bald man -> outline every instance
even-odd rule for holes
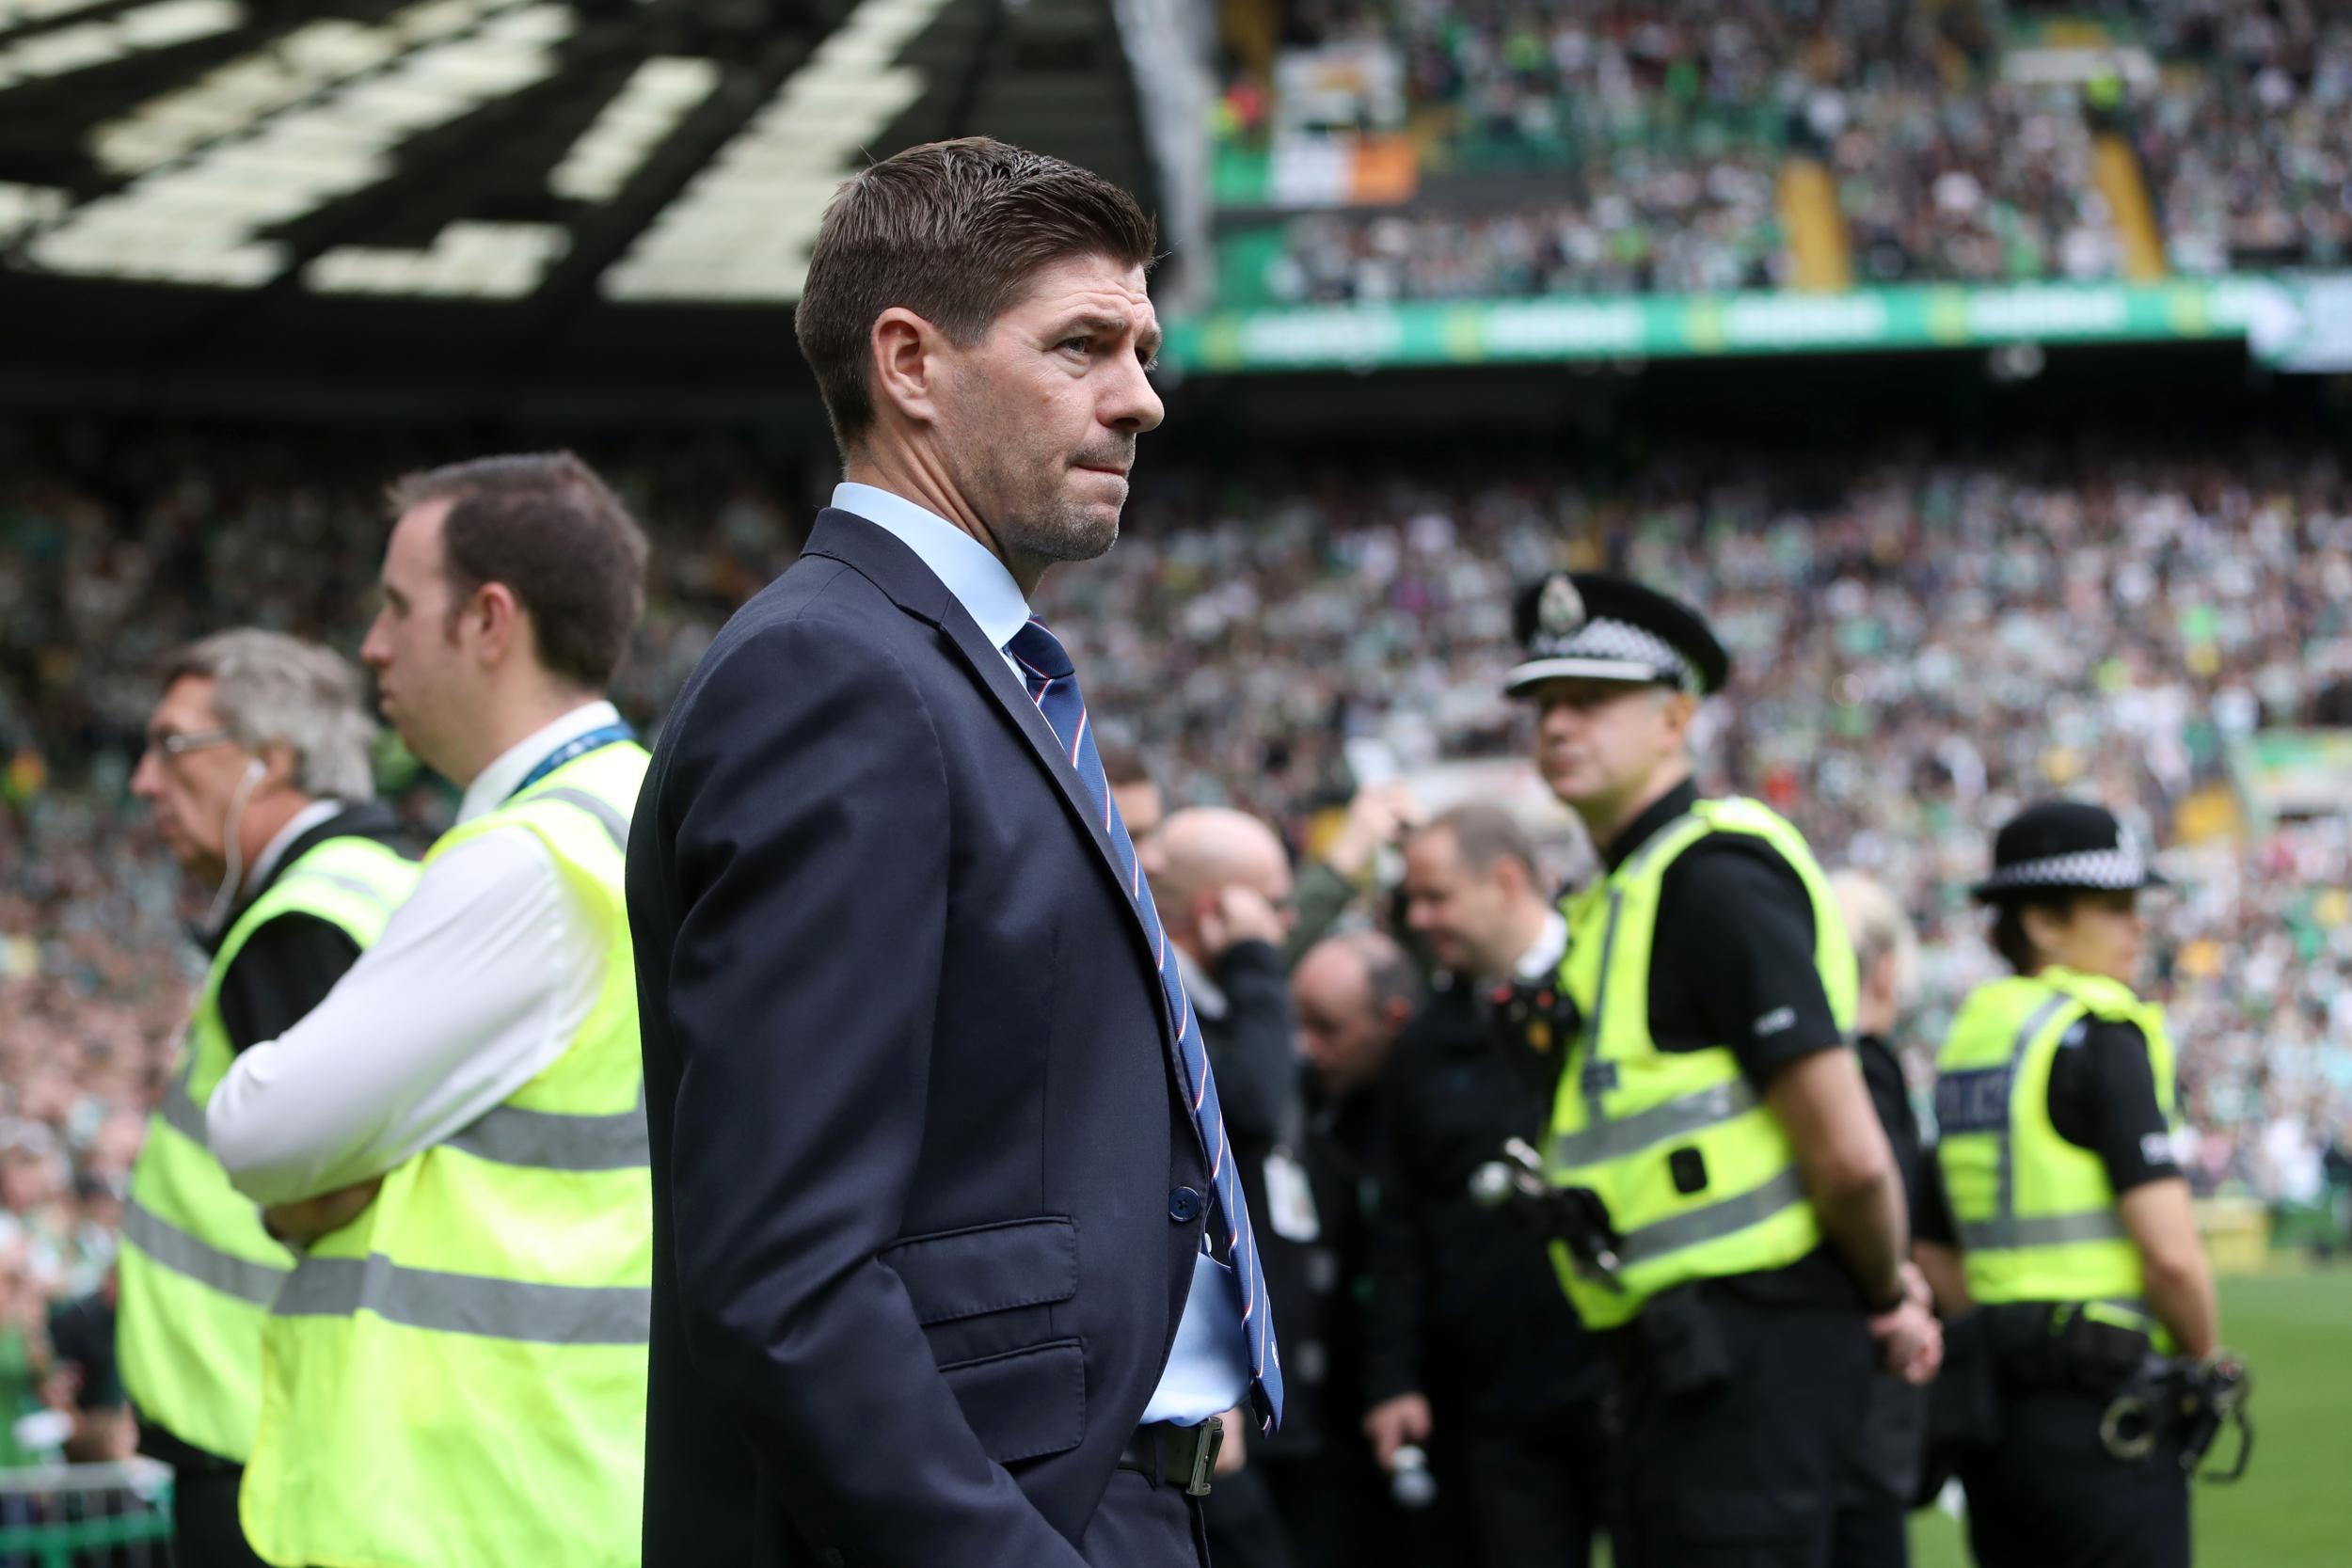
[[[1292,872],[1285,848],[1270,828],[1246,813],[1194,807],[1170,814],[1139,852],[1206,1044],[1276,1314],[1274,1327],[1291,1393],[1281,1427],[1270,1435],[1250,1432],[1247,1467],[1219,1481],[1204,1505],[1212,1560],[1222,1568],[1298,1568],[1275,1499],[1324,1443],[1315,1409],[1327,1357],[1310,1254],[1321,1229],[1303,1164],[1304,1115],[1293,1010],[1280,947],[1292,925]]]
[[[1314,1476],[1308,1505],[1294,1513],[1279,1495],[1301,1561],[1333,1567],[1385,1561],[1450,1561],[1458,1550],[1461,1521],[1442,1509],[1409,1515],[1396,1507],[1389,1481],[1357,1431],[1368,1403],[1366,1302],[1371,1274],[1370,1208],[1377,1201],[1384,1074],[1397,1039],[1422,1005],[1424,986],[1418,967],[1398,943],[1380,932],[1359,931],[1324,939],[1306,950],[1291,976],[1300,1051],[1307,1067],[1308,1134],[1304,1158],[1322,1223],[1315,1277],[1331,1282],[1322,1323],[1329,1371],[1315,1402],[1327,1439],[1321,1456],[1304,1465]]]
[[[1325,939],[1307,951],[1292,977],[1292,992],[1299,1022],[1301,1053],[1315,1074],[1321,1105],[1337,1105],[1358,1101],[1375,1085],[1398,1037],[1420,1005],[1422,986],[1409,958],[1392,939],[1376,931],[1359,931]]]

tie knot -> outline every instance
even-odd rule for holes
[[[1047,680],[1060,679],[1074,674],[1074,666],[1061,644],[1041,621],[1031,619],[1022,626],[1006,646],[1015,658],[1030,668],[1038,677]]]

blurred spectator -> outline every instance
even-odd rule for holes
[[[1856,957],[1858,982],[1854,1044],[1867,1089],[1899,1171],[1908,1212],[1915,1216],[1928,1199],[1921,1138],[1894,1037],[1916,981],[1918,945],[1906,919],[1885,889],[1867,878],[1843,869],[1830,879]],[[1873,1380],[1862,1437],[1839,1499],[1833,1533],[1832,1568],[1906,1568],[1908,1558],[1908,1514],[1919,1485],[1927,1435],[1928,1391],[1883,1370]]]
[[[1150,887],[1210,1059],[1233,1161],[1250,1212],[1291,1395],[1284,1423],[1271,1433],[1248,1433],[1247,1467],[1217,1485],[1203,1512],[1212,1550],[1222,1561],[1276,1568],[1293,1563],[1279,1505],[1323,1447],[1313,1396],[1327,1375],[1321,1293],[1312,1287],[1311,1249],[1320,1237],[1320,1222],[1299,1157],[1306,1140],[1295,1045],[1295,1025],[1279,947],[1290,930],[1291,876],[1283,847],[1270,828],[1243,813],[1226,808],[1193,808],[1170,815],[1154,836]]]
[[[1507,1002],[1516,984],[1548,991],[1567,941],[1566,924],[1536,879],[1534,848],[1510,815],[1498,805],[1471,802],[1438,816],[1406,841],[1406,921],[1447,973],[1445,982],[1406,1029],[1384,1085],[1380,1163],[1382,1203],[1374,1227],[1365,1430],[1383,1466],[1406,1444],[1430,1449],[1441,1487],[1465,1494],[1480,1564],[1500,1568],[1540,1562],[1583,1567],[1602,1521],[1604,1451],[1599,1351],[1570,1309],[1549,1260],[1516,1218],[1472,1202],[1470,1177],[1514,1137],[1540,1143],[1563,1040],[1527,1029]]]
[[[1408,786],[1391,784],[1364,787],[1349,802],[1340,822],[1320,852],[1299,869],[1293,893],[1297,918],[1283,950],[1286,960],[1295,967],[1308,951],[1339,925],[1375,871],[1378,855],[1398,846],[1405,832],[1420,820],[1421,813]]]
[[[1399,1557],[1400,1534],[1410,1529],[1356,1430],[1365,1409],[1366,1309],[1372,1286],[1369,1225],[1381,1200],[1376,1184],[1378,1106],[1386,1067],[1398,1037],[1422,1004],[1422,983],[1409,958],[1393,941],[1375,931],[1357,931],[1322,940],[1303,955],[1291,979],[1307,1084],[1308,1129],[1304,1159],[1320,1223],[1320,1235],[1309,1257],[1310,1284],[1324,1299],[1325,1377],[1313,1395],[1326,1441],[1317,1456],[1298,1468],[1298,1485],[1280,1500],[1300,1568],[1348,1568]]]

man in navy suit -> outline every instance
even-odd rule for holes
[[[841,444],[847,475],[796,564],[731,620],[686,685],[661,737],[634,825],[628,868],[654,1163],[656,1256],[644,1550],[648,1568],[811,1564],[923,1568],[1200,1568],[1199,1497],[1214,1474],[1223,1411],[1278,1417],[1281,1384],[1260,1264],[1196,1022],[1094,748],[1075,663],[1026,602],[1049,563],[1098,557],[1114,542],[1137,440],[1163,414],[1146,373],[1160,334],[1145,287],[1154,229],[1124,191],[1061,162],[976,138],[913,148],[844,185],[821,225],[795,325]]]

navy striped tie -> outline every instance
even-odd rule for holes
[[[1270,1424],[1280,1418],[1282,1381],[1259,1253],[1224,1126],[1205,1045],[1178,970],[1176,950],[1168,941],[1130,838],[1110,794],[1071,659],[1042,622],[1031,619],[1007,647],[1023,671],[1029,693],[1063,745],[1067,756],[1098,812],[1152,946],[1186,1081],[1184,1085],[1200,1135],[1211,1157],[1214,1201],[1209,1219],[1224,1227],[1230,1257],[1243,1287],[1245,1328],[1261,1415]]]

